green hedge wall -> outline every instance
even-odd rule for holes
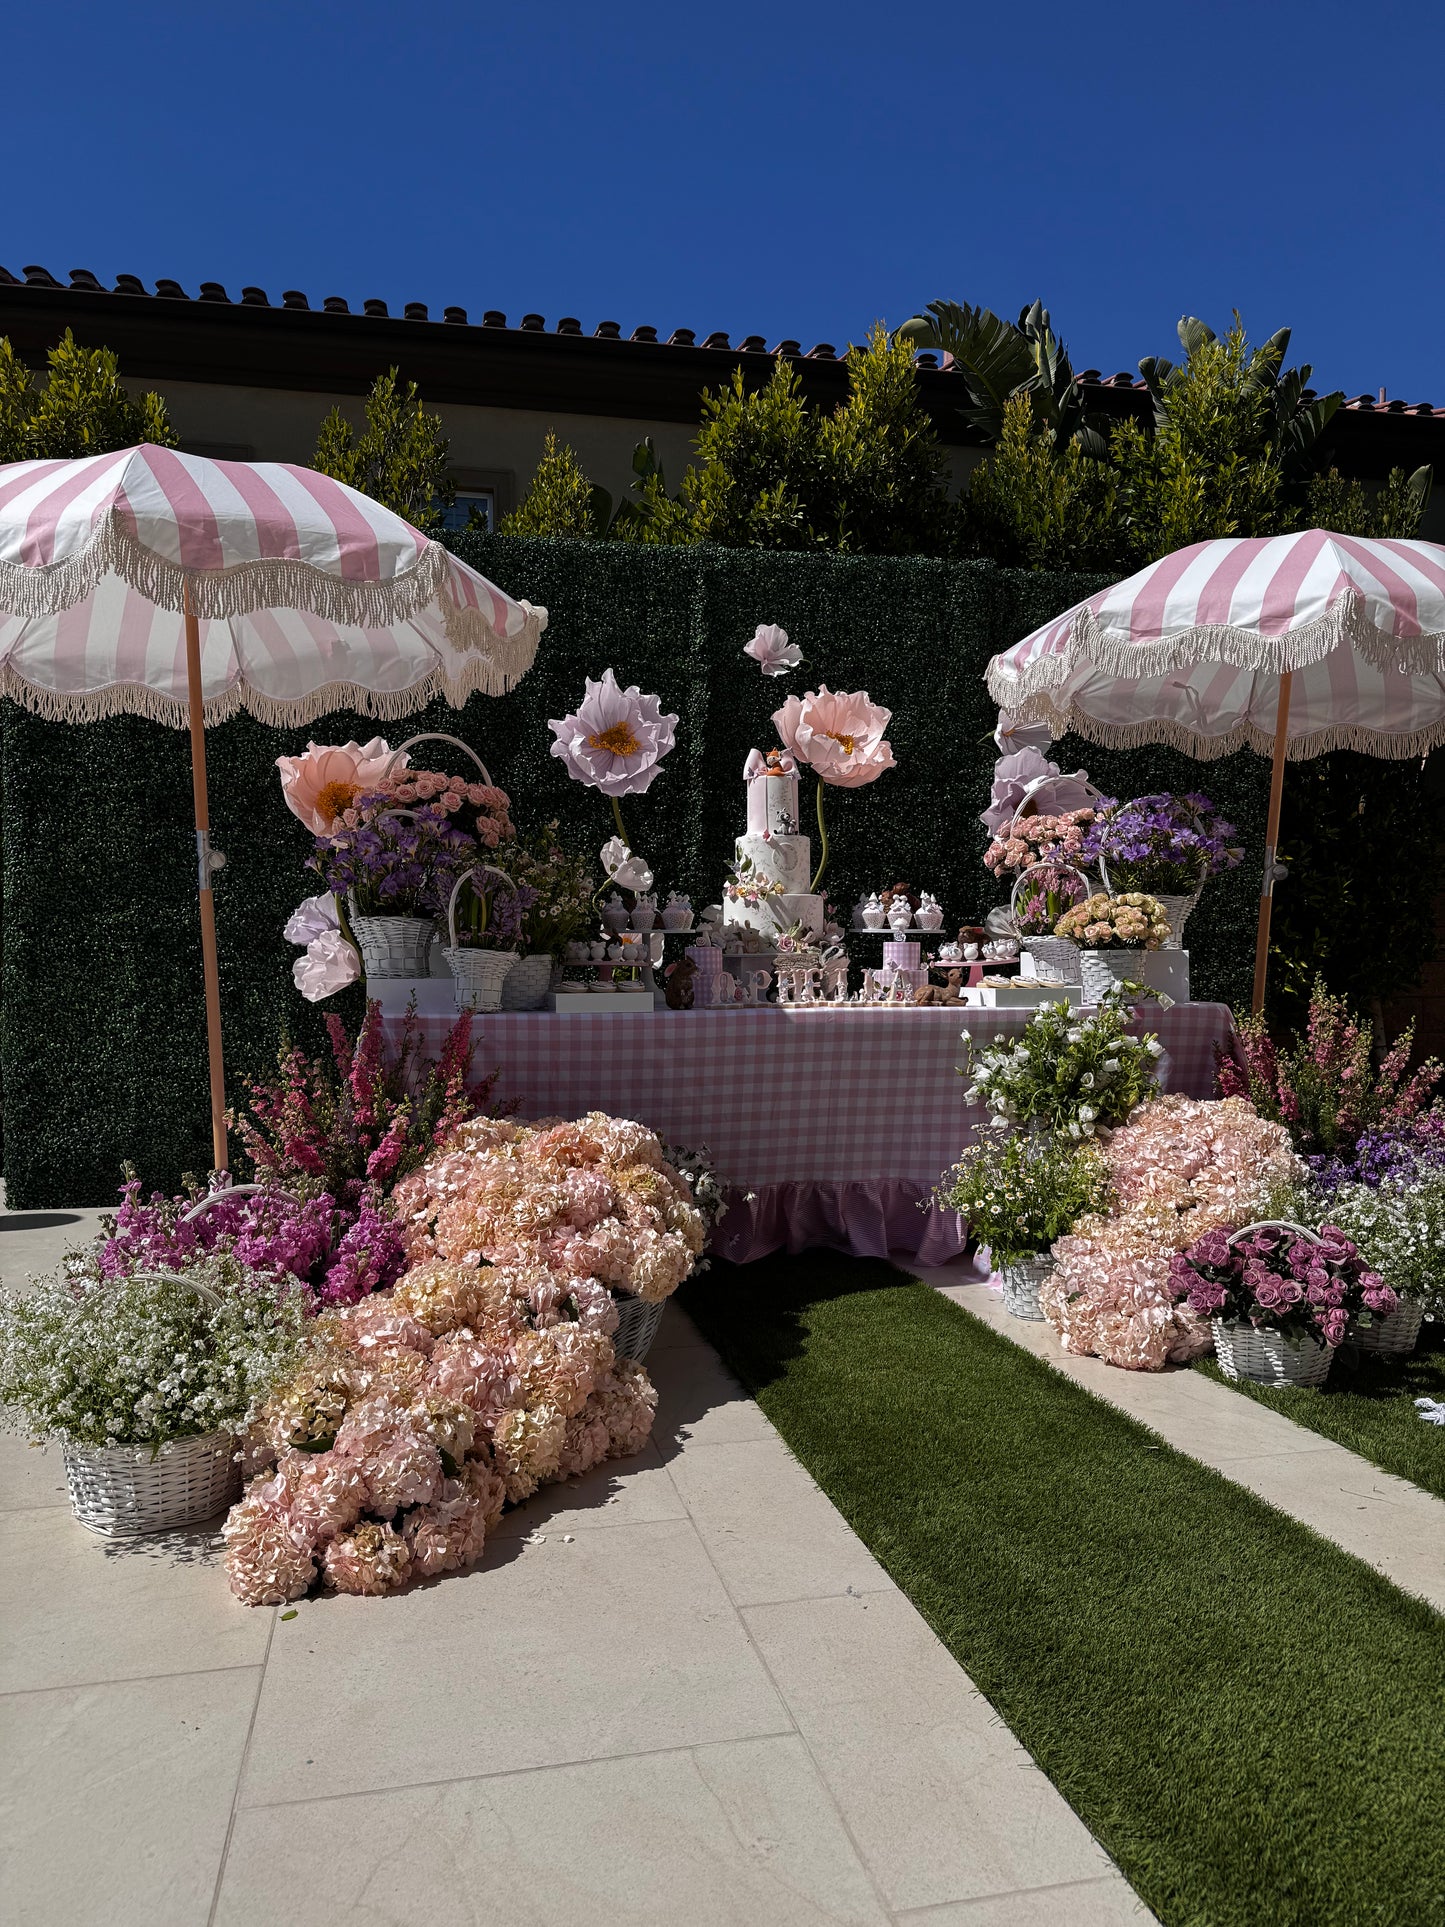
[[[610,665],[679,713],[678,744],[649,793],[624,804],[629,832],[665,886],[715,901],[743,814],[741,771],[748,747],[773,740],[769,715],[791,688],[863,686],[895,712],[890,733],[899,767],[867,790],[830,796],[830,895],[846,909],[862,889],[900,878],[937,890],[951,922],[979,916],[1000,894],[979,863],[994,714],[981,678],[989,656],[1097,586],[1097,579],[915,558],[844,558],[481,537],[457,537],[459,551],[510,592],[547,605],[552,617],[536,666],[508,698],[476,698],[460,713],[438,704],[390,732],[393,743],[424,728],[445,729],[475,746],[525,822],[555,815],[591,849],[612,833],[610,808],[552,759],[546,719],[572,708],[584,679]],[[3,783],[4,943],[0,1037],[7,1197],[12,1209],[109,1202],[127,1156],[149,1182],[167,1189],[208,1162],[206,1078],[186,736],[128,717],[82,728],[46,723],[7,703],[0,726]],[[273,759],[306,743],[374,734],[367,719],[343,713],[303,729],[272,730],[238,717],[208,735],[214,840],[229,858],[216,889],[228,1069],[233,1101],[250,1075],[268,1069],[282,1035],[319,1046],[322,1014],[295,993],[281,924],[312,883],[303,867],[310,839],[282,805]],[[1058,752],[1114,792],[1203,785],[1234,814],[1253,853],[1262,841],[1265,763],[1246,754],[1202,768],[1166,750],[1108,754],[1071,739]],[[1196,995],[1238,1001],[1248,990],[1258,858],[1210,889],[1195,966]],[[779,621],[804,651],[804,670],[769,681],[741,651],[759,621]],[[357,1016],[358,990],[334,1005]]]

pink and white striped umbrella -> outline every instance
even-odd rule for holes
[[[1291,671],[1285,752],[1297,760],[1344,747],[1388,757],[1414,757],[1445,741],[1445,548],[1414,540],[1366,540],[1315,530],[1275,538],[1218,539],[1183,548],[1084,601],[994,658],[986,674],[989,691],[1000,707],[1022,722],[1045,722],[1056,736],[1072,730],[1108,746],[1167,741],[1205,759],[1248,745],[1268,755],[1274,748],[1282,676]]]
[[[208,724],[244,708],[270,724],[301,723],[340,707],[388,718],[411,713],[439,693],[457,707],[474,691],[503,694],[530,668],[547,613],[510,597],[398,516],[360,493],[309,469],[282,464],[225,462],[146,446],[74,461],[0,465],[0,690],[50,718],[79,721],[127,711],[184,727],[189,717],[184,609],[199,617],[201,689]]]

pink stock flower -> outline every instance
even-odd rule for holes
[[[759,663],[762,674],[769,677],[778,677],[801,665],[802,659],[799,647],[789,643],[787,632],[777,625],[759,624],[752,639],[744,645],[744,653]]]
[[[586,693],[577,711],[547,724],[556,737],[550,752],[564,761],[570,776],[615,798],[647,791],[658,772],[661,759],[674,747],[677,716],[662,713],[658,697],[641,693],[637,684],[621,690],[610,666],[599,683],[586,679]]]
[[[891,711],[873,703],[866,692],[831,692],[822,684],[817,691],[790,697],[772,718],[785,748],[829,785],[850,788],[865,786],[896,764],[890,746],[882,734],[891,719]]]
[[[384,738],[375,737],[362,746],[353,740],[342,746],[327,746],[310,743],[302,757],[277,757],[285,803],[292,813],[316,835],[327,835],[341,811],[359,794],[374,788],[394,761],[404,765],[406,756],[395,758]]]

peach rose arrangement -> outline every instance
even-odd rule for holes
[[[300,1597],[319,1579],[336,1591],[380,1595],[422,1576],[471,1567],[506,1505],[522,1502],[543,1485],[639,1450],[650,1432],[657,1397],[641,1365],[614,1356],[618,1292],[659,1300],[677,1288],[701,1253],[706,1226],[688,1184],[644,1127],[595,1112],[579,1121],[532,1125],[476,1119],[395,1189],[392,1203],[409,1241],[409,1268],[393,1290],[317,1320],[314,1343],[301,1368],[270,1393],[243,1443],[251,1481],[225,1526],[231,1588],[245,1603],[273,1604]]]
[[[1141,892],[1129,892],[1116,896],[1097,894],[1065,912],[1054,927],[1054,936],[1071,939],[1085,949],[1158,949],[1170,936],[1170,926],[1157,900]]]

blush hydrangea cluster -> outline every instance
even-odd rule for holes
[[[321,1318],[305,1365],[270,1395],[244,1440],[250,1483],[223,1528],[230,1586],[245,1604],[276,1604],[303,1596],[319,1577],[333,1590],[374,1596],[395,1590],[412,1578],[465,1569],[476,1563],[506,1504],[528,1498],[543,1482],[578,1475],[606,1458],[636,1453],[649,1434],[657,1397],[641,1366],[615,1358],[611,1338],[619,1316],[609,1292],[591,1280],[566,1289],[541,1267],[467,1267],[431,1260],[413,1268],[393,1293]]]
[[[1127,1369],[1156,1370],[1207,1351],[1211,1338],[1204,1315],[1171,1287],[1171,1261],[1209,1231],[1233,1229],[1266,1215],[1278,1198],[1303,1182],[1305,1172],[1282,1126],[1260,1118],[1244,1099],[1197,1100],[1170,1093],[1145,1106],[1102,1147],[1116,1203],[1110,1214],[1086,1216],[1055,1245],[1056,1269],[1040,1291],[1040,1304],[1068,1352],[1096,1355]]]
[[[477,1118],[396,1187],[391,1201],[407,1240],[409,1268],[393,1290],[317,1320],[315,1343],[304,1364],[268,1399],[244,1442],[251,1483],[226,1523],[227,1563],[232,1589],[246,1603],[271,1604],[301,1596],[320,1578],[335,1590],[369,1594],[391,1592],[411,1579],[474,1564],[505,1505],[521,1503],[547,1481],[576,1476],[605,1459],[637,1452],[649,1434],[657,1397],[641,1365],[614,1356],[618,1293],[658,1302],[682,1283],[702,1249],[706,1224],[685,1178],[669,1164],[656,1137],[639,1124],[596,1113],[575,1121],[531,1125]]]

